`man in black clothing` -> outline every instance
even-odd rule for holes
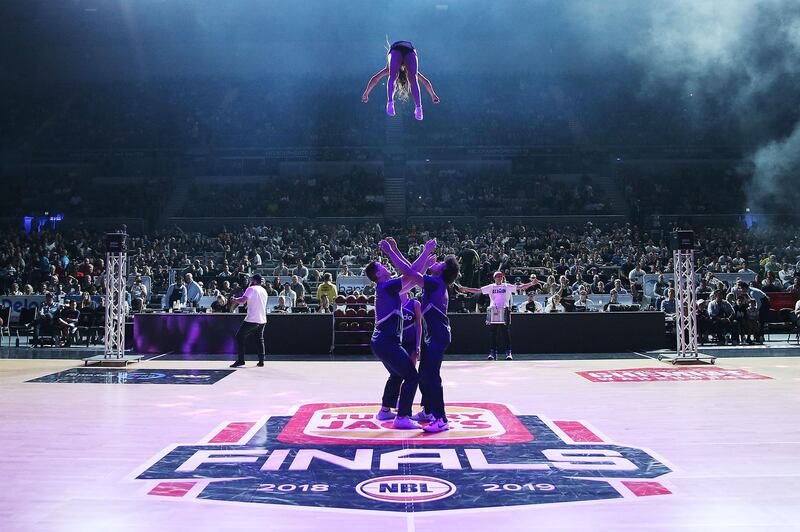
[[[475,287],[477,283],[476,272],[477,274],[477,267],[480,260],[479,256],[476,250],[472,247],[473,245],[471,241],[465,241],[465,247],[461,252],[459,256],[461,264],[461,284],[470,287]]]

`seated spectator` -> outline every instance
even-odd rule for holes
[[[618,294],[628,294],[628,292],[622,285],[622,281],[618,278],[614,280],[613,285],[613,289],[615,289],[616,290]]]
[[[292,275],[296,276],[302,280],[307,280],[309,273],[308,267],[304,266],[303,261],[298,259],[296,267],[292,271]]]
[[[578,291],[578,298],[575,302],[575,310],[589,310],[590,305],[595,305],[593,300],[589,299],[589,293],[582,287],[579,293]]]
[[[220,290],[217,287],[217,281],[213,279],[208,282],[208,286],[205,290],[205,295],[215,297],[221,294]]]
[[[315,257],[312,261],[311,263],[311,267],[316,270],[324,270],[325,268],[325,262],[322,257],[322,253],[317,253]]]
[[[710,298],[712,290],[708,285],[708,282],[704,276],[700,281],[700,282],[696,289],[696,299],[702,299],[706,300]]]
[[[131,300],[131,307],[133,312],[141,312],[148,300],[148,291],[146,286],[142,281],[142,277],[137,275],[135,278],[130,290]]]
[[[65,347],[69,347],[71,345],[71,341],[77,330],[77,324],[80,316],[80,312],[77,308],[77,301],[71,300],[67,307],[61,309],[58,314],[57,322],[63,336],[66,340]]]
[[[535,300],[535,295],[533,292],[529,292],[527,297],[527,301],[522,305],[522,309],[519,309],[523,312],[530,313],[542,313],[544,310],[541,304]]]
[[[373,280],[369,282],[371,283],[364,287],[362,294],[368,296],[375,295],[376,291],[376,284]]]
[[[279,295],[278,293],[273,287],[272,283],[269,281],[265,281],[264,284],[265,291],[266,291],[268,296],[270,296],[274,297]]]
[[[794,270],[790,269],[790,263],[784,263],[782,269],[778,273],[778,277],[782,285],[782,289],[786,289],[791,286],[795,274]]]
[[[634,269],[629,272],[628,277],[629,283],[631,290],[634,295],[634,300],[636,301],[640,300],[643,287],[643,281],[645,272],[642,268],[642,264],[637,263]]]
[[[739,332],[740,342],[745,342],[749,344],[753,344],[753,339],[758,334],[759,328],[759,315],[756,301],[748,299],[745,294],[740,294],[737,299],[737,304],[735,308],[736,312],[736,316]]]
[[[39,337],[44,334],[49,334],[57,331],[57,318],[59,311],[59,305],[54,299],[53,294],[49,292],[45,294],[45,301],[39,307],[36,314],[34,332],[34,343],[36,343]]]
[[[7,295],[12,296],[16,296],[23,295],[22,291],[21,291],[19,286],[18,283],[14,282],[7,291]]]
[[[670,285],[665,279],[664,274],[659,274],[656,282],[654,285],[654,290],[653,292],[655,296],[665,297],[668,289]]]
[[[662,301],[661,304],[660,310],[665,313],[667,317],[674,318],[676,311],[676,301],[675,297],[676,293],[674,288],[669,288],[667,298]]]
[[[284,260],[281,260],[279,264],[274,268],[273,272],[273,276],[277,277],[282,276],[289,276],[290,272]]]
[[[783,285],[780,280],[776,277],[775,273],[771,271],[767,271],[765,278],[761,284],[761,290],[765,292],[783,291]]]
[[[290,283],[285,283],[282,290],[278,296],[284,298],[285,305],[290,308],[295,306],[297,299],[297,295],[292,289]]]
[[[725,299],[725,294],[721,289],[714,292],[714,300],[708,305],[708,313],[711,320],[713,329],[719,344],[725,345],[726,341],[726,334],[734,335],[734,323],[735,313],[733,307]]]
[[[696,313],[698,332],[699,342],[704,343],[709,335],[712,334],[713,328],[711,320],[708,314],[708,300],[699,299],[696,303],[697,307]]]
[[[352,276],[353,274],[347,264],[343,262],[340,266],[337,276]]]
[[[92,312],[95,308],[95,304],[93,301],[89,292],[84,292],[81,294],[81,298],[78,304],[78,309],[81,313]]]
[[[211,313],[224,313],[229,312],[228,303],[226,299],[223,295],[219,294],[212,303],[210,309]]]
[[[793,284],[786,291],[792,293],[800,297],[800,275],[796,275],[793,279]]]
[[[550,297],[546,304],[544,309],[544,313],[561,313],[565,312],[565,308],[561,304],[561,298],[557,293]]]
[[[560,294],[562,298],[572,296],[572,289],[570,285],[566,276],[562,274],[559,278],[559,284],[556,291]]]
[[[592,293],[595,294],[606,294],[605,285],[601,280],[599,280],[594,284],[592,286]]]
[[[273,306],[272,313],[289,313],[289,307],[287,306],[285,297],[282,295],[278,297],[278,302],[274,308]]]
[[[604,305],[603,310],[605,312],[609,312],[611,305],[617,305],[619,304],[618,299],[618,292],[614,289],[612,289],[609,293],[610,297],[609,302]]]

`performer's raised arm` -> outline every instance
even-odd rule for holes
[[[431,98],[433,103],[436,104],[440,103],[440,99],[436,94],[430,81],[420,72],[418,72],[417,75],[419,81],[425,88],[429,94]]]
[[[430,255],[436,246],[436,240],[433,239],[426,242],[424,250],[417,259],[414,264],[410,264],[401,253],[386,240],[382,240],[380,244],[380,248],[390,259],[397,269],[402,275],[404,279],[418,286],[422,286],[423,282],[423,277],[417,269],[420,268],[420,264],[426,264]]]
[[[369,99],[369,95],[370,93],[382,78],[389,75],[389,69],[390,68],[386,67],[381,70],[371,77],[363,94],[362,95],[362,102],[367,103]]]

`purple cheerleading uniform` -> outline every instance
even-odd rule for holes
[[[414,397],[418,385],[419,377],[416,369],[412,363],[409,355],[401,345],[402,325],[402,316],[400,294],[402,286],[402,278],[396,278],[388,281],[378,283],[376,289],[375,316],[375,326],[371,342],[371,348],[374,355],[381,360],[390,375],[390,379],[401,380],[398,408],[398,416],[410,416]],[[385,407],[394,407],[396,404],[384,404],[388,401],[392,403],[397,400],[388,398],[385,390],[383,402]]]
[[[419,370],[421,391],[425,398],[426,411],[441,419],[447,421],[443,396],[443,391],[440,372],[444,353],[451,342],[451,330],[447,313],[449,299],[447,285],[440,276],[431,276],[425,275],[424,279],[422,301],[422,313],[425,324],[425,340],[427,348]]]
[[[415,321],[414,304],[414,300],[408,300],[401,309],[402,317],[402,347],[410,356],[417,348],[417,334]],[[389,408],[393,408],[397,405],[403,379],[395,373],[390,372],[390,376],[387,380],[382,399],[382,406]]]

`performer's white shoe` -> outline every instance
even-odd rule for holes
[[[419,429],[422,427],[408,416],[398,416],[394,419],[393,426],[394,428],[403,430],[410,429]]]
[[[507,352],[506,355],[506,360],[513,360],[513,356],[512,356],[511,352]]]
[[[391,420],[396,418],[396,414],[394,413],[390,410],[384,410],[382,407],[377,414],[376,417],[379,420],[384,421]]]
[[[449,430],[449,426],[447,422],[440,418],[439,418],[423,427],[423,430],[427,432],[436,433],[445,431]]]
[[[388,101],[387,104],[386,109],[387,115],[391,116],[395,116],[395,112],[394,103],[393,101]]]

